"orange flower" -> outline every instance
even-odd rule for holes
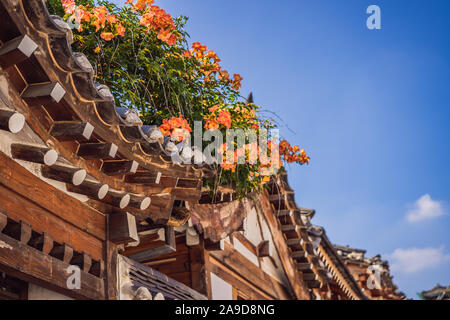
[[[144,26],[148,28],[148,30],[155,30],[158,34],[157,38],[170,45],[175,45],[179,36],[175,33],[176,29],[174,22],[171,16],[165,12],[165,10],[158,7],[159,6],[151,5],[149,10],[146,10],[144,14],[143,14],[139,23]],[[154,1],[144,1],[146,0],[138,1],[134,6],[139,10],[143,10],[149,5]]]
[[[106,19],[110,24],[114,24],[118,22],[118,20],[114,14],[108,14],[106,15]]]
[[[282,140],[279,145],[280,159],[282,155],[283,156],[283,160],[289,163],[297,162],[297,163],[301,164],[305,164],[305,163],[309,164],[310,159],[306,154],[305,150],[301,149],[297,146],[292,147],[286,140]]]
[[[209,50],[207,54],[206,55],[207,58],[209,59],[213,59],[215,63],[216,62],[220,62],[221,61],[217,55],[214,51]]]
[[[219,76],[219,80],[226,79],[224,80],[228,81],[230,80],[229,73],[225,70],[221,70],[223,71],[220,71],[218,78]]]
[[[101,29],[105,28],[106,23],[107,19],[108,10],[107,9],[105,6],[99,6],[93,9],[93,15],[94,19],[92,23],[96,28],[96,31],[99,31]]]
[[[125,35],[125,29],[122,24],[118,24],[116,27],[117,36],[118,35],[124,37]]]
[[[74,0],[62,0],[62,5],[64,9],[65,13],[69,14],[73,14],[75,13],[76,5]]]
[[[98,53],[96,54],[100,53],[101,49],[100,46],[98,46],[94,49],[94,53]]]
[[[133,0],[127,0],[126,3],[126,4],[130,4],[133,5],[134,10],[135,9],[139,11],[143,11],[144,10],[154,2],[153,0],[136,0],[138,1],[134,4],[133,4]]]
[[[183,119],[182,114],[178,117],[173,117],[170,119],[164,119],[162,124],[159,128],[161,132],[164,136],[172,136],[173,139],[180,142],[187,138],[192,130],[187,120]]]
[[[210,118],[212,119],[207,119],[205,124],[204,127],[207,131],[208,130],[214,131],[213,130],[219,129],[219,122],[214,118]]]
[[[113,39],[114,37],[114,35],[110,32],[102,32],[100,36],[100,37],[106,41],[109,41]]]
[[[231,127],[231,116],[230,112],[226,110],[223,110],[219,112],[218,122],[223,125],[228,129]]]
[[[198,53],[202,53],[206,51],[207,49],[208,48],[204,45],[203,45],[199,42],[194,42],[192,46],[192,49]]]
[[[79,5],[76,12],[79,22],[85,21],[83,22],[90,22],[91,18],[91,14],[86,8],[85,6]]]
[[[211,107],[208,109],[210,113],[215,113],[218,109],[218,107],[220,106],[216,105],[212,107]]]
[[[232,172],[235,172],[236,164],[234,164],[222,163],[221,166],[224,170],[232,170]]]
[[[237,90],[241,87],[241,83],[243,79],[240,74],[234,74],[233,79],[234,77],[233,82],[232,86],[233,88],[233,89]]]

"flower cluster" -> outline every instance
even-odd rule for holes
[[[233,119],[236,124],[241,127],[250,128],[255,130],[259,130],[259,120],[257,114],[257,108],[254,104],[240,103],[236,103],[233,108]]]
[[[209,113],[210,114],[204,116],[205,123],[204,128],[207,130],[214,130],[219,129],[221,125],[227,129],[231,127],[232,120],[230,112],[226,109],[221,108],[217,105],[208,109]]]
[[[174,140],[180,142],[188,139],[189,135],[192,130],[188,122],[184,119],[182,115],[178,117],[173,117],[170,119],[164,119],[162,124],[159,128],[161,132],[164,136],[170,136]]]
[[[125,29],[123,25],[114,14],[110,14],[105,6],[99,6],[92,8],[90,6],[76,5],[75,0],[62,0],[62,5],[66,14],[74,16],[75,20],[79,25],[78,29],[79,33],[83,31],[83,26],[95,26],[96,32],[101,31],[100,37],[106,41],[111,41],[114,37],[119,36],[123,37],[125,34]]]
[[[204,130],[220,130],[223,136],[226,130],[231,128],[246,131],[253,129],[260,138],[267,134],[267,130],[277,127],[274,121],[261,116],[258,106],[241,100],[241,90],[243,78],[240,74],[231,75],[220,66],[222,62],[217,53],[197,41],[187,50],[183,44],[188,42],[188,35],[184,28],[186,21],[185,17],[173,18],[164,10],[154,4],[155,0],[124,0],[128,6],[117,6],[110,0],[46,0],[47,4],[56,14],[65,18],[69,24],[75,20],[79,34],[74,33],[74,50],[84,53],[96,68],[96,81],[107,84],[120,104],[133,106],[142,112],[142,120],[147,124],[162,123],[159,127],[162,134],[177,142],[190,141],[192,120],[204,120]],[[267,147],[254,141],[243,146],[231,141],[229,147],[225,143],[217,152],[222,155],[215,175],[204,179],[204,185],[212,190],[221,185],[226,185],[234,189],[239,197],[247,197],[250,193],[259,191],[264,183],[285,163],[308,164],[310,160],[305,151],[284,141],[276,145],[269,141]],[[168,118],[167,114],[180,115]],[[119,37],[125,37],[118,42]]]
[[[292,147],[288,141],[284,140],[283,139],[280,143],[279,148],[280,152],[280,156],[282,156],[284,161],[288,162],[286,163],[291,163],[295,162],[303,165],[304,163],[309,164],[310,158],[306,153],[304,149],[300,149],[297,145]]]
[[[233,89],[238,90],[240,89],[243,78],[238,74],[234,74],[233,78],[231,79],[228,71],[222,69],[220,65],[221,60],[215,52],[211,50],[208,50],[207,46],[203,45],[199,42],[194,42],[191,49],[184,52],[184,57],[195,57],[201,64],[201,68],[204,77],[204,81],[207,83],[211,82],[212,79],[215,75],[219,81],[222,81],[228,84],[231,84]]]
[[[177,32],[175,24],[170,14],[169,14],[163,9],[153,4],[154,0],[138,0],[135,2],[132,0],[127,0],[126,3],[132,5],[132,7],[142,15],[141,19],[139,23],[147,28],[148,32],[150,30],[156,31],[158,39],[170,45],[176,45],[179,35]]]

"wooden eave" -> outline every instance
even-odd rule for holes
[[[148,128],[132,123],[123,117],[123,110],[116,108],[114,100],[107,87],[94,83],[92,67],[83,54],[72,52],[70,45],[70,31],[59,26],[49,14],[44,2],[39,0],[0,1],[0,67],[9,80],[9,97],[12,101],[11,113],[24,115],[27,125],[43,141],[39,148],[32,149],[29,141],[23,141],[23,145],[13,146],[12,155],[18,159],[42,164],[42,173],[45,177],[65,182],[69,191],[86,195],[91,198],[89,205],[103,213],[132,212],[139,222],[147,220],[155,224],[167,224],[171,218],[173,203],[176,199],[196,202],[200,198],[203,172],[208,169],[202,166],[174,164],[160,141],[152,141],[145,132]],[[58,162],[49,164],[44,159],[52,152],[56,153]],[[0,113],[0,129],[6,129],[4,122],[12,118]],[[103,199],[98,199],[101,187],[107,185],[109,189]],[[73,182],[81,180],[81,185]]]
[[[346,265],[339,255],[337,254],[336,250],[330,242],[324,231],[321,237],[321,241],[319,245],[319,249],[320,255],[325,264],[332,274],[335,280],[338,285],[351,299],[356,300],[368,300],[367,296],[363,293],[360,287],[354,278]]]
[[[319,263],[319,258],[314,250],[312,243],[308,234],[308,227],[303,220],[301,215],[306,215],[308,221],[314,215],[315,211],[301,208],[297,206],[293,189],[288,185],[287,174],[285,171],[281,171],[279,175],[275,177],[269,182],[267,196],[273,210],[273,214],[277,220],[278,228],[281,232],[285,242],[289,249],[289,257],[297,270],[300,277],[309,289],[313,290],[323,288],[329,281],[325,271]]]

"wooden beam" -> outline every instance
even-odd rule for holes
[[[154,248],[135,253],[128,257],[139,262],[144,262],[157,257],[175,252],[176,250],[176,241],[174,229],[173,227],[164,227],[164,245]]]
[[[165,208],[168,206],[168,202],[173,200],[172,195],[169,193],[160,193],[158,194],[153,194],[149,197],[151,197],[151,205],[157,207],[161,208]]]
[[[250,299],[255,300],[273,300],[274,298],[266,293],[266,292],[257,287],[242,275],[238,272],[233,271],[224,265],[219,261],[213,257],[209,255],[207,266],[208,264],[208,274],[210,273],[214,274],[224,281],[228,283],[234,288],[239,288],[239,290],[245,293]],[[209,293],[211,293],[211,282],[210,276],[207,278],[208,282],[208,289]],[[212,300],[212,295],[208,297]]]
[[[226,241],[224,251],[219,251],[209,252],[209,256],[213,258],[227,268],[240,275],[246,282],[251,283],[254,287],[258,288],[258,291],[263,292],[266,296],[266,298],[270,297],[270,299],[289,299],[289,296],[286,289],[277,281],[263,271],[230,245]]]
[[[66,184],[67,190],[74,193],[85,195],[92,199],[97,200],[103,200],[107,195],[109,190],[109,186],[107,184],[103,184],[86,180],[84,180],[82,184],[76,186],[72,184]]]
[[[315,280],[310,280],[312,281],[306,281],[306,283],[308,287],[308,288],[313,289],[317,289],[321,287],[321,283],[319,281]]]
[[[286,244],[289,246],[293,246],[298,245],[302,246],[304,242],[304,240],[302,239],[297,239],[293,238],[295,239],[290,239],[286,240]]]
[[[313,267],[314,266],[310,263],[297,263],[297,269],[300,271],[311,271]]]
[[[54,241],[50,234],[49,234],[45,232],[39,236],[35,239],[34,239],[30,245],[37,249],[37,250],[41,251],[45,254],[50,254],[50,253],[53,248]]]
[[[283,233],[294,232],[298,230],[299,230],[299,226],[297,225],[283,225],[282,224],[281,229]]]
[[[292,216],[294,215],[294,211],[292,210],[286,209],[288,210],[282,210],[276,211],[276,216],[280,218],[281,217]]]
[[[25,116],[19,113],[7,110],[0,110],[0,129],[3,130],[8,131],[12,133],[16,133],[20,132],[23,128],[25,124]]]
[[[8,221],[7,214],[2,211],[0,211],[0,233],[2,232],[7,225]]]
[[[313,246],[310,242],[306,242],[304,246],[306,250],[306,252],[312,256],[315,256],[315,254]]]
[[[134,216],[127,212],[123,213],[114,213],[109,216],[109,225],[110,239],[113,243],[118,244],[126,244],[130,242],[135,242],[139,241],[139,237],[137,231],[136,221]]]
[[[57,244],[55,243],[50,253],[51,256],[64,262],[69,264],[72,259],[73,255],[73,248],[69,245],[65,243],[61,244]]]
[[[33,226],[33,232],[38,233],[46,232],[51,234],[54,239],[57,243],[68,243],[78,251],[83,251],[87,252],[95,259],[100,259],[103,254],[103,247],[101,239],[102,233],[97,237],[89,233],[100,227],[94,216],[80,215],[85,213],[82,207],[71,206],[67,204],[63,207],[64,212],[59,216],[55,216],[52,212],[46,211],[44,206],[40,206],[32,202],[25,197],[17,194],[1,185],[0,192],[2,199],[0,202],[0,209],[8,212],[8,225],[11,221],[23,221]],[[28,196],[28,192],[33,192],[34,189],[23,189],[24,194]],[[79,214],[82,221],[77,220]],[[57,201],[64,201],[60,197]],[[71,220],[62,219],[66,217]],[[76,223],[80,227],[75,226]]]
[[[183,179],[179,178],[176,187],[179,188],[185,188],[196,189],[198,188],[199,180],[197,179]]]
[[[201,197],[202,193],[203,192],[199,189],[183,188],[177,188],[171,190],[172,197],[173,196],[176,200],[180,200],[192,202],[198,202]]]
[[[254,255],[257,256],[257,250],[255,246],[240,232],[238,231],[233,233],[233,237],[235,238],[245,247]]]
[[[84,143],[79,146],[77,153],[78,156],[88,160],[93,159],[112,159],[116,156],[118,149],[117,145],[110,143]]]
[[[150,197],[146,197],[134,195],[130,195],[130,201],[129,205],[132,207],[142,211],[148,209],[151,203],[151,199]]]
[[[135,173],[137,170],[139,165],[136,161],[124,160],[117,160],[113,161],[107,161],[103,162],[102,169],[101,167],[102,172],[108,175],[120,175],[128,173]]]
[[[313,273],[303,273],[303,279],[306,281],[315,281],[319,279],[319,276],[317,274]]]
[[[284,270],[297,299],[305,300],[309,300],[310,296],[306,286],[300,277],[293,260],[290,255],[290,250],[285,241],[285,239],[279,227],[279,223],[268,199],[268,194],[266,190],[264,190],[258,201],[255,202],[257,209],[264,214],[263,215],[267,223],[273,239]]]
[[[121,209],[125,209],[129,205],[131,198],[131,197],[128,193],[120,192],[114,190],[110,190],[106,196],[101,201],[107,204]]]
[[[257,246],[256,248],[257,256],[261,258],[270,256],[270,242],[267,240],[263,241],[261,241]]]
[[[70,265],[69,264],[45,254],[6,235],[0,233],[0,243],[3,243],[0,247],[0,269],[13,276],[28,282],[43,286],[60,293],[78,299],[89,299],[100,300],[104,299],[104,287],[103,280],[81,270],[81,285],[79,290],[69,290],[67,287],[67,280],[70,275],[67,270]]]
[[[156,173],[147,171],[138,171],[135,173],[126,175],[125,180],[125,182],[135,184],[159,184],[159,182],[161,178],[161,174],[160,172]]]
[[[58,159],[59,155],[55,150],[45,147],[41,147],[23,144],[11,144],[11,151],[13,159],[18,159],[35,163],[45,164],[47,166],[51,166],[55,164]]]
[[[105,271],[105,264],[103,260],[99,260],[101,261],[94,261],[92,262],[92,266],[90,270],[90,273],[97,277],[102,278],[104,277]]]
[[[87,175],[86,171],[83,169],[73,168],[59,165],[55,165],[51,167],[42,167],[41,170],[42,175],[47,178],[59,181],[66,183],[72,184],[75,186],[81,185],[84,181]]]
[[[12,220],[10,224],[9,222],[4,230],[4,233],[21,242],[22,243],[26,244],[30,241],[32,233],[31,225],[23,221],[16,222]]]
[[[44,104],[56,102],[57,104],[63,98],[66,92],[60,84],[56,82],[57,83],[36,84],[32,84],[27,87],[23,92],[21,97],[25,100],[30,104],[34,105],[39,104]]]
[[[106,286],[106,296],[108,300],[119,300],[119,294],[118,289],[119,285],[118,272],[118,261],[119,259],[117,246],[110,241],[108,241],[106,246],[107,250],[107,256],[105,264],[105,272],[106,280],[105,278]]]
[[[66,230],[66,234],[60,234],[61,238],[68,239],[67,233],[75,227],[84,231],[83,236],[77,237],[85,242],[79,244],[83,247],[95,243],[97,239],[102,240],[106,240],[106,225],[104,216],[102,214],[52,186],[32,174],[26,169],[0,151],[0,191],[3,201],[0,201],[0,210],[8,211],[10,215],[14,214],[21,219],[33,225],[33,228],[40,227],[39,232],[48,231],[50,227],[54,231]],[[94,236],[94,239],[88,239],[88,235]],[[7,185],[7,189],[3,187]],[[35,224],[39,222],[39,226]],[[54,238],[56,234],[52,234]]]
[[[5,69],[15,64],[17,64],[29,58],[38,47],[38,45],[30,38],[26,35],[22,35],[7,42],[2,45],[0,49],[0,64],[4,70]]]
[[[306,258],[308,257],[308,253],[304,251],[294,251],[296,252],[292,252],[291,257],[294,259],[299,259]]]
[[[77,140],[82,141],[90,139],[95,128],[88,122],[68,121],[58,121],[54,122],[49,132],[52,136],[56,137],[59,141],[68,141]]]
[[[319,277],[321,283],[324,284],[328,283],[330,279],[329,278],[326,270],[322,268],[318,268],[317,273]]]
[[[225,246],[224,241],[225,240],[217,241],[219,242],[214,242],[209,239],[205,239],[204,242],[204,246],[205,250],[210,251],[223,251]]]
[[[89,254],[88,254],[84,252],[80,252],[82,253],[77,253],[73,255],[73,257],[70,262],[71,265],[76,265],[80,267],[84,272],[89,273],[90,268],[91,270],[92,263],[92,259]]]

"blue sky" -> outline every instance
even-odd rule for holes
[[[295,189],[298,205],[317,210],[314,223],[325,227],[331,240],[336,243],[366,249],[369,256],[379,253],[390,260],[394,281],[413,299],[416,292],[433,287],[437,283],[450,286],[450,174],[448,168],[450,161],[449,139],[450,135],[450,18],[450,1],[400,0],[392,1],[370,0],[318,0],[300,1],[232,0],[222,1],[186,0],[160,0],[155,2],[174,16],[182,14],[190,17],[187,27],[193,41],[200,41],[219,54],[225,69],[244,76],[244,94],[253,91],[256,103],[277,114],[284,121],[280,132],[285,138],[304,147],[311,156],[311,165],[302,167],[289,166],[289,180]],[[376,3],[381,9],[381,30],[368,30],[366,26],[366,7]]]

